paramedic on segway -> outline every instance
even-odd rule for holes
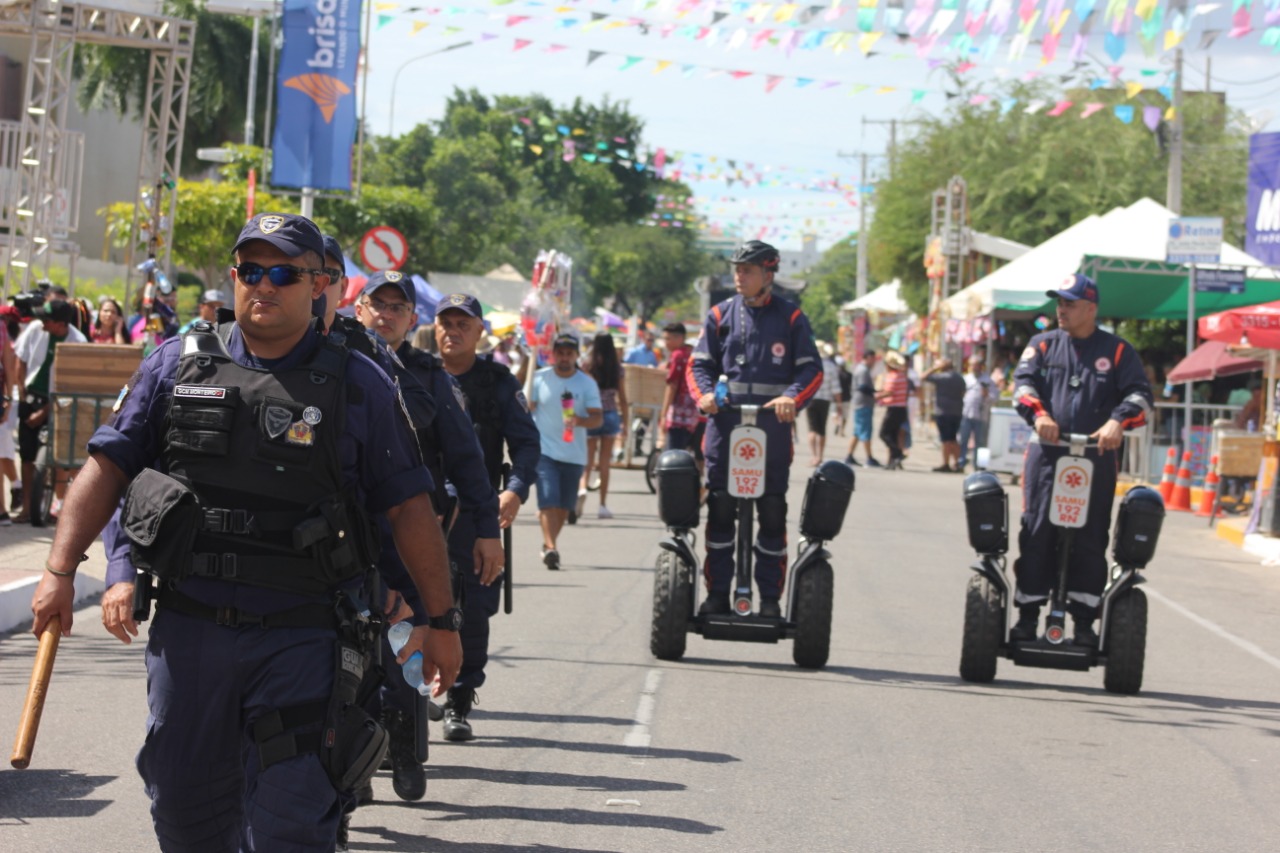
[[[1118,467],[1118,454],[1125,430],[1143,425],[1152,405],[1151,391],[1138,355],[1130,343],[1097,328],[1098,289],[1093,279],[1074,273],[1058,289],[1045,292],[1057,300],[1057,329],[1036,336],[1029,342],[1014,373],[1016,409],[1036,431],[1027,449],[1024,466],[1024,506],[1019,542],[1020,555],[1014,565],[1019,619],[1008,635],[1011,642],[1036,639],[1041,605],[1047,600],[1056,578],[1055,531],[1049,520],[1055,464],[1069,449],[1053,445],[1070,434],[1082,434],[1097,442],[1099,451],[1088,451],[1095,463],[1087,522],[1075,534],[1068,573],[1066,600],[1074,625],[1073,643],[1097,648],[1098,636],[1093,628],[1107,576],[1106,550]]]
[[[777,249],[760,241],[747,241],[731,257],[737,295],[711,308],[690,362],[688,377],[690,393],[709,417],[704,445],[708,494],[704,574],[708,594],[699,611],[700,615],[731,614],[730,591],[734,581],[734,559],[737,500],[728,493],[730,431],[741,421],[737,405],[761,405],[757,424],[767,435],[764,493],[757,499],[759,530],[755,543],[755,578],[761,599],[758,612],[761,617],[779,619],[787,556],[786,529],[786,493],[793,450],[791,430],[798,411],[811,399],[823,380],[821,362],[807,317],[797,305],[772,294],[772,284],[780,262]],[[731,410],[721,411],[716,403],[715,387],[721,375],[727,376]],[[737,596],[736,609],[750,611],[749,591]]]

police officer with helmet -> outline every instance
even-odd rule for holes
[[[55,615],[68,635],[72,626],[73,577],[84,552],[125,495],[122,526],[131,541],[134,562],[159,578],[148,648],[149,730],[138,758],[161,850],[332,850],[339,818],[338,793],[371,774],[385,749],[385,734],[354,706],[354,690],[369,656],[367,579],[379,548],[369,515],[385,513],[397,548],[430,616],[415,628],[399,660],[421,650],[427,679],[438,671],[440,695],[450,686],[461,663],[443,537],[428,499],[432,479],[413,449],[413,437],[393,382],[367,359],[321,336],[312,316],[312,302],[328,285],[320,233],[309,219],[285,214],[260,214],[247,223],[235,245],[234,293],[237,321],[216,327],[204,322],[149,355],[122,394],[113,423],[99,428],[89,443],[90,458],[70,488],[44,575],[33,596],[34,632],[38,635]],[[103,625],[125,643],[137,634],[134,594],[151,587],[149,575],[145,584],[115,577],[103,598]]]
[[[387,343],[411,377],[424,387],[434,400],[435,416],[429,427],[417,429],[418,440],[429,469],[452,488],[459,508],[455,519],[451,510],[453,496],[437,490],[437,511],[453,522],[449,543],[454,572],[465,577],[475,571],[490,579],[500,576],[504,563],[498,520],[498,497],[489,477],[484,456],[461,391],[436,356],[413,348],[406,340],[407,332],[416,324],[415,293],[411,279],[397,271],[383,271],[371,275],[355,307],[357,320]],[[405,744],[403,727],[392,727],[393,779],[397,793],[404,799],[419,799],[425,792],[425,777],[420,766],[412,756],[412,739]],[[414,694],[395,671],[388,672],[389,688],[383,691],[384,710],[406,715],[414,708]],[[455,596],[461,582],[455,579]]]
[[[731,613],[730,590],[733,583],[736,503],[728,491],[728,456],[730,432],[741,420],[737,410],[719,411],[714,392],[720,374],[728,377],[730,404],[762,405],[757,424],[767,433],[765,494],[757,500],[759,528],[755,546],[755,577],[761,597],[759,615],[779,619],[786,561],[786,490],[792,454],[792,422],[820,387],[823,377],[821,362],[807,317],[797,305],[773,294],[773,283],[781,256],[770,244],[752,240],[739,247],[731,258],[737,295],[712,307],[688,368],[689,391],[708,418],[705,443],[708,518],[705,537],[707,552],[704,570],[708,593],[700,611],[703,615]]]
[[[1027,448],[1023,475],[1024,507],[1019,538],[1019,556],[1014,565],[1019,619],[1009,633],[1012,640],[1031,641],[1038,635],[1039,611],[1056,579],[1055,536],[1049,518],[1055,464],[1069,450],[1055,444],[1070,434],[1084,434],[1097,441],[1098,448],[1085,451],[1095,461],[1088,518],[1074,538],[1065,597],[1073,619],[1075,644],[1097,647],[1098,637],[1092,627],[1107,577],[1106,550],[1119,461],[1117,453],[1125,430],[1142,426],[1152,408],[1152,394],[1138,354],[1130,343],[1097,327],[1099,292],[1095,281],[1078,272],[1046,295],[1056,300],[1058,328],[1032,337],[1014,372],[1016,409],[1035,431]]]
[[[485,334],[482,305],[473,295],[457,293],[444,296],[438,303],[434,335],[446,371],[457,381],[467,401],[467,408],[483,450],[486,469],[492,486],[499,491],[499,526],[504,529],[511,527],[535,480],[541,452],[541,437],[530,415],[520,385],[510,370],[490,357],[477,357],[477,346]],[[460,519],[448,536],[450,556],[460,567],[463,581],[463,667],[443,709],[443,734],[448,741],[468,741],[474,737],[468,717],[478,689],[484,684],[489,642],[489,621],[498,611],[500,570],[484,569],[470,560],[475,527]],[[511,461],[509,467],[503,464],[504,442]]]

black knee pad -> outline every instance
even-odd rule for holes
[[[759,521],[760,535],[767,537],[781,537],[785,535],[787,507],[786,499],[784,494],[766,494],[757,500],[757,509]]]
[[[736,521],[736,500],[725,490],[710,490],[707,496],[708,520],[708,526],[718,528],[732,528]]]

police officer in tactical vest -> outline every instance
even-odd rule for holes
[[[397,548],[429,615],[416,626],[398,660],[421,650],[425,677],[439,673],[439,695],[453,683],[461,659],[443,535],[428,499],[433,483],[419,459],[394,383],[370,361],[322,337],[312,318],[312,303],[328,283],[320,233],[311,221],[291,214],[260,214],[247,223],[234,247],[235,322],[215,327],[203,321],[150,354],[122,393],[112,424],[99,428],[89,443],[90,457],[73,484],[32,607],[36,635],[57,615],[65,635],[72,629],[73,576],[84,552],[125,496],[121,528],[130,541],[137,578],[112,578],[103,599],[103,625],[125,643],[137,634],[135,603],[154,587],[157,610],[147,645],[150,720],[138,761],[161,850],[332,850],[339,818],[338,791],[351,789],[373,773],[387,748],[384,730],[360,710],[356,695],[377,629],[369,620],[368,579],[380,548],[370,514],[385,513]]]
[[[507,367],[488,358],[477,357],[476,348],[485,333],[481,303],[472,295],[457,293],[445,296],[438,302],[435,329],[437,345],[447,372],[459,383],[467,401],[467,408],[483,451],[486,468],[492,486],[499,490],[499,524],[502,529],[511,527],[536,477],[541,441],[516,378]],[[476,533],[473,528],[459,522],[448,535],[449,556],[460,566],[464,585],[462,641],[464,650],[463,667],[443,709],[444,737],[451,741],[470,741],[474,734],[468,718],[478,689],[485,683],[485,668],[488,658],[489,620],[498,611],[500,567],[482,566],[469,559]],[[509,467],[503,464],[504,442],[511,461]]]
[[[416,325],[415,294],[411,279],[397,271],[385,271],[372,274],[355,306],[356,320],[387,343],[413,379],[423,386],[434,400],[435,416],[430,426],[416,431],[423,454],[438,483],[446,480],[456,497],[437,489],[437,508],[447,524],[468,542],[465,552],[455,547],[450,552],[455,575],[455,595],[463,583],[456,575],[477,570],[495,577],[501,573],[504,563],[498,524],[498,499],[485,467],[485,460],[460,389],[434,355],[414,349],[406,340],[407,332]],[[425,792],[425,777],[416,759],[410,764],[401,756],[412,756],[412,739],[402,743],[402,730],[392,726],[393,784],[403,799],[419,799]],[[384,708],[404,714],[414,707],[414,695],[395,671],[388,673],[389,688],[383,691]]]

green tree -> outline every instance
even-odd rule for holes
[[[898,148],[893,177],[880,182],[876,190],[876,212],[868,238],[871,277],[878,280],[903,279],[905,299],[917,313],[927,310],[928,291],[923,266],[924,239],[930,228],[931,195],[956,174],[967,180],[971,226],[978,230],[1035,246],[1088,215],[1133,203],[1144,196],[1164,200],[1168,159],[1161,145],[1162,135],[1149,132],[1139,117],[1127,125],[1110,115],[1112,105],[1130,103],[1140,115],[1143,105],[1166,107],[1162,95],[1144,91],[1140,100],[1126,101],[1124,92],[1109,90],[1058,92],[1044,85],[1015,84],[1001,89],[987,104],[975,105],[959,96],[945,115],[915,124],[916,133]],[[1190,155],[1184,160],[1183,215],[1222,215],[1233,233],[1242,224],[1247,157],[1245,124],[1239,115],[1226,112],[1217,98],[1189,98],[1185,107],[1185,144]],[[1053,118],[1040,111],[1029,115],[1020,106],[1037,99],[1049,103],[1062,99],[1106,104],[1104,113],[1084,121],[1071,114]],[[1015,97],[1019,106],[1002,112],[1000,101]]]
[[[807,285],[801,296],[801,304],[817,338],[830,341],[834,340],[839,322],[838,314],[840,305],[854,298],[856,292],[857,270],[857,236],[851,236],[839,242],[826,251],[817,265],[806,274]]]
[[[622,313],[635,313],[646,318],[665,302],[683,296],[695,278],[710,271],[711,261],[693,246],[692,241],[676,230],[636,225],[616,225],[602,230],[589,249],[588,282],[589,294],[596,305],[612,298]]]

